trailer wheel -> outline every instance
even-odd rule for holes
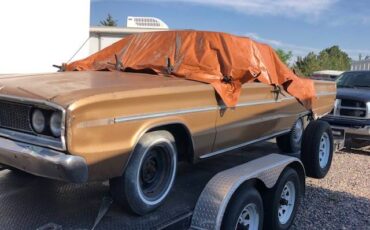
[[[287,167],[282,173],[279,179],[276,184],[273,188],[266,191],[264,195],[264,204],[265,216],[264,229],[273,229],[280,230],[289,229],[293,222],[296,214],[297,210],[302,194],[302,189],[299,177],[297,173],[294,169]]]
[[[279,148],[282,152],[288,153],[292,153],[299,152],[301,149],[302,138],[304,129],[304,126],[302,118],[299,118],[294,124],[290,132],[284,135],[280,136],[276,138],[276,142]]]
[[[301,158],[305,168],[307,176],[320,179],[325,177],[329,170],[331,165],[333,154],[333,137],[331,129],[329,123],[322,121],[318,120],[310,122],[305,131],[302,144]]]
[[[129,206],[134,213],[142,215],[154,210],[162,204],[169,193],[173,185],[176,172],[177,158],[177,152],[174,138],[171,133],[164,131],[154,131],[145,134],[140,140],[134,150],[124,173],[121,177],[110,179],[110,188],[112,196],[122,206]]]
[[[234,194],[233,198],[228,205],[227,209],[226,209],[222,224],[222,230],[240,230],[244,229],[253,230],[257,230],[262,229],[263,221],[263,202],[261,197],[259,193],[255,188],[249,186],[241,188],[236,194]]]

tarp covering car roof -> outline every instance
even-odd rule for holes
[[[168,31],[141,33],[128,36],[98,52],[82,60],[76,61],[65,66],[67,71],[84,71],[88,70],[99,71],[123,71],[142,72],[167,75],[211,84],[228,107],[236,106],[242,88],[242,84],[254,81],[283,87],[287,92],[299,100],[307,109],[311,109],[312,102],[315,98],[314,84],[312,80],[298,77],[281,61],[273,49],[269,46],[252,40],[246,37],[241,37],[219,32],[190,31],[185,30],[181,31]]]

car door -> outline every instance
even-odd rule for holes
[[[242,86],[242,91],[236,108],[226,108],[221,106],[218,115],[216,123],[216,135],[213,152],[211,155],[234,149],[262,139],[265,139],[285,131],[290,128],[294,121],[297,109],[295,107],[297,103],[296,99],[287,94],[284,90],[278,90],[270,85],[259,83],[247,83]]]

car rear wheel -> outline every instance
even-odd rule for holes
[[[284,135],[280,136],[276,138],[276,142],[279,148],[282,152],[289,153],[295,153],[300,151],[301,149],[302,138],[304,129],[304,124],[302,118],[299,118],[294,124],[290,132]]]
[[[330,125],[326,122],[318,120],[316,121],[311,121],[305,130],[302,145],[301,158],[305,168],[307,176],[320,179],[325,177],[329,170],[330,169],[333,155],[333,137]]]
[[[140,140],[131,156],[130,160],[124,173],[121,177],[115,178],[110,180],[110,187],[112,196],[116,202],[123,206],[129,206],[134,213],[142,215],[154,210],[162,204],[169,193],[173,185],[176,172],[177,158],[177,152],[174,138],[171,133],[164,131],[153,131],[145,134]]]

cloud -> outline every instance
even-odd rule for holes
[[[287,51],[292,51],[292,52],[295,57],[300,56],[305,56],[307,53],[312,52],[318,52],[321,50],[320,49],[313,47],[303,46],[294,44],[286,43],[282,41],[277,40],[268,38],[264,38],[255,33],[251,32],[253,33],[248,33],[244,35],[260,42],[266,43],[270,45],[275,48],[280,48]]]
[[[235,10],[239,12],[251,15],[279,15],[292,17],[304,15],[303,16],[315,17],[319,16],[322,12],[327,10],[331,8],[338,0],[305,0],[301,1],[297,0],[139,0],[137,1],[154,2],[179,2],[188,3],[211,6],[222,8],[227,8]],[[92,0],[95,1],[103,1],[101,0]]]
[[[290,64],[292,64],[296,61],[298,56],[302,56],[300,57],[306,56],[309,52],[313,52],[318,53],[323,49],[320,48],[304,46],[294,44],[286,43],[282,41],[262,37],[256,33],[252,32],[253,33],[248,33],[243,36],[249,37],[257,41],[268,44],[275,48],[279,48],[284,50],[285,51],[292,51],[294,57],[290,60]],[[340,48],[350,56],[353,60],[357,60],[360,53],[364,57],[370,55],[370,49],[354,49]]]

